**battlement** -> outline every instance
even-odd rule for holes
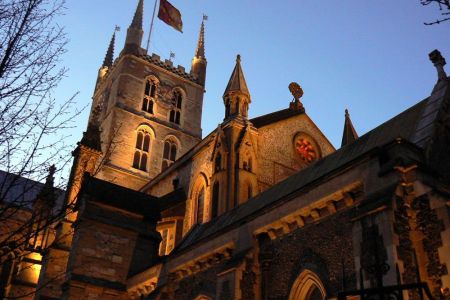
[[[173,62],[167,59],[163,61],[161,60],[160,56],[154,53],[151,54],[153,55],[140,55],[139,57],[149,62],[165,69],[192,82],[199,84],[197,76],[194,75],[186,72],[185,67],[179,65],[176,67],[173,66]]]

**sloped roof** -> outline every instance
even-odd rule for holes
[[[354,142],[319,160],[308,168],[302,170],[251,199],[247,202],[227,212],[208,223],[200,225],[196,225],[174,251],[173,254],[179,253],[200,241],[212,236],[224,230],[237,226],[253,216],[257,215],[261,213],[279,200],[301,189],[340,168],[350,163],[359,157],[378,147],[385,145],[399,137],[409,140],[414,134],[417,123],[421,118],[422,113],[427,104],[427,98],[408,109],[362,136]]]
[[[236,64],[234,69],[231,75],[228,83],[226,88],[224,92],[224,96],[229,93],[232,92],[240,92],[250,97],[250,95],[246,82],[240,62],[240,55],[237,55]]]
[[[159,216],[159,211],[158,198],[153,196],[117,185],[97,178],[92,177],[87,174],[85,176],[80,194],[87,195],[96,201],[134,213],[143,215],[147,217],[158,218]]]
[[[34,202],[44,186],[44,183],[26,178],[4,171],[0,170],[0,203],[3,201],[13,206],[17,206],[26,209],[32,209]],[[59,210],[63,204],[65,191],[55,187],[56,202],[54,207],[55,211]]]
[[[281,110],[277,111],[250,119],[250,122],[257,128],[259,128],[279,121],[305,113],[304,109],[298,110],[300,109],[292,109],[288,108]]]

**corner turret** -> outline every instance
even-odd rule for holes
[[[205,49],[204,26],[204,20],[206,20],[205,15],[204,18],[201,24],[200,32],[196,50],[194,58],[192,60],[191,70],[191,74],[196,75],[200,84],[204,86],[205,85],[207,61],[205,55]]]
[[[241,58],[238,53],[236,60],[236,64],[229,81],[224,93],[223,98],[226,110],[225,115],[225,119],[232,117],[241,117],[247,120],[248,116],[249,103],[251,103],[251,99],[250,95],[244,76],[241,65]]]

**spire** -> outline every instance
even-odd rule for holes
[[[144,13],[143,6],[143,0],[139,0],[139,2],[134,15],[130,28],[139,29],[137,30],[142,30],[143,24],[143,11]]]
[[[191,69],[191,73],[198,77],[197,78],[197,79],[200,84],[204,86],[205,85],[206,75],[206,70],[207,62],[205,56],[205,50],[204,27],[204,21],[207,20],[207,16],[203,14],[203,19],[201,24],[199,37],[196,50],[195,55],[192,61]]]
[[[241,65],[241,59],[239,54],[238,53],[236,60],[236,64],[229,81],[224,93],[224,97],[225,96],[230,93],[239,92],[249,97],[250,99],[250,94],[245,80]]]
[[[344,127],[342,140],[341,147],[345,146],[353,142],[357,139],[358,139],[358,135],[355,130],[351,120],[350,117],[348,110],[346,108],[345,113],[345,122]]]
[[[106,54],[104,59],[102,67],[108,67],[108,68],[112,67],[114,56],[115,37],[115,31],[114,31]]]
[[[196,59],[197,58],[205,58],[205,49],[204,30],[204,21],[202,21],[200,31],[198,42],[195,54]]]
[[[143,53],[141,46],[143,35],[143,25],[142,27],[143,21],[143,0],[139,0],[133,19],[130,26],[128,28],[126,37],[125,46],[121,53],[138,55]]]

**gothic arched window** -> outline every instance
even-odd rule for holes
[[[174,141],[170,140],[166,140],[164,143],[163,156],[162,167],[162,171],[163,171],[168,167],[176,160],[177,150],[177,145]]]
[[[150,146],[150,134],[147,130],[143,129],[139,129],[137,135],[136,139],[136,143],[133,161],[133,167],[140,170],[145,171],[147,170],[147,163],[149,154]]]
[[[203,186],[199,192],[198,191],[197,198],[197,223],[201,224],[202,223],[204,222],[204,208],[205,204],[204,200],[205,192]]]
[[[146,82],[142,106],[142,110],[152,114],[154,113],[153,107],[154,109],[154,102],[156,95],[157,84],[155,80],[151,79],[147,79]]]
[[[181,120],[182,101],[183,101],[182,93],[178,90],[176,88],[173,92],[172,101],[172,108],[169,114],[169,121],[176,124],[180,124]]]
[[[212,218],[217,217],[218,215],[220,189],[219,182],[215,182],[213,186],[212,197],[212,206],[211,204],[212,209],[211,214]]]

